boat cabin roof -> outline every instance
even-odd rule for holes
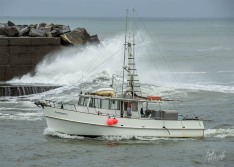
[[[145,103],[143,102],[156,103],[161,103],[161,101],[150,100],[140,99],[139,98],[137,99],[124,98],[118,97],[100,96],[96,95],[89,95],[81,94],[78,96],[82,97],[91,98],[106,99],[111,100],[124,101],[131,102],[129,101],[134,102],[140,102]]]

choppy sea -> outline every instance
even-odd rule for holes
[[[132,137],[125,136],[121,137],[113,137],[89,138],[66,135],[47,129],[43,111],[33,104],[36,99],[47,99],[65,103],[76,102],[80,91],[89,91],[110,85],[112,74],[121,74],[125,23],[123,18],[56,18],[50,17],[46,18],[38,17],[0,17],[1,22],[12,21],[18,24],[27,24],[44,22],[70,25],[71,29],[78,27],[85,27],[90,34],[98,34],[101,41],[100,45],[88,45],[84,47],[67,48],[59,52],[52,53],[37,66],[35,77],[26,75],[21,78],[16,78],[8,82],[12,84],[52,84],[61,85],[62,87],[43,93],[17,97],[0,97],[0,167],[15,166],[125,166],[131,167],[140,166],[179,166],[233,166],[234,160],[234,38],[234,19],[230,18],[179,18],[137,18],[136,31],[136,61],[142,92],[147,95],[158,95],[169,98],[179,99],[183,101],[172,105],[184,115],[194,114],[203,118],[205,126],[205,137],[201,139],[179,139]],[[118,91],[120,88],[120,79],[116,78],[115,86]]]

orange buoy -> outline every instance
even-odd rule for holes
[[[159,101],[163,99],[159,96],[147,96],[146,99],[149,100],[158,100]]]
[[[113,124],[117,124],[118,123],[118,119],[114,118],[113,119]]]
[[[114,124],[114,120],[112,118],[108,118],[106,122],[106,124],[110,126]]]

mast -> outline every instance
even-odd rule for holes
[[[122,96],[123,94],[123,90],[124,82],[124,78],[125,64],[126,55],[126,51],[127,47],[126,49],[127,41],[127,33],[128,23],[127,25],[128,21],[127,19],[128,17],[128,9],[126,9],[126,15],[125,22],[126,20],[125,27],[126,25],[125,30],[125,36],[124,51],[124,56],[123,67],[123,71],[122,86]]]
[[[131,27],[132,35],[129,31],[128,41],[126,41],[126,35],[125,38],[125,50],[127,50],[128,54],[128,59],[127,57],[128,63],[126,68],[125,63],[125,58],[126,54],[124,51],[124,60],[123,73],[124,75],[124,70],[128,71],[127,72],[127,89],[126,93],[130,93],[133,99],[134,99],[135,93],[141,91],[137,91],[136,87],[140,87],[139,80],[137,79],[137,75],[138,76],[136,72],[135,59],[134,60],[135,54],[135,29],[134,31],[135,25],[134,20],[135,10],[133,9],[131,24]],[[122,86],[122,92],[123,90],[123,84]],[[126,33],[125,36],[127,33],[126,31]],[[124,77],[123,78],[124,80]],[[124,84],[124,81],[123,82]]]
[[[134,60],[135,54],[135,11],[133,8],[132,24],[132,33],[133,31],[132,36],[132,42],[133,40],[132,47],[132,55],[133,53],[132,67],[133,69],[137,69],[135,67],[135,60],[134,62],[135,58]],[[133,75],[132,80],[132,94],[134,100],[134,88],[135,82],[134,84],[135,74],[135,70],[132,71],[132,77]]]

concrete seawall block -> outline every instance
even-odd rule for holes
[[[60,45],[60,38],[56,37],[45,38],[39,37],[37,38],[31,38],[31,45]]]
[[[29,72],[33,72],[35,67],[34,65],[16,65],[12,66],[5,66],[5,68],[0,68],[0,73],[3,73],[3,77],[1,75],[0,78],[1,79],[3,78],[3,80],[10,80],[14,78],[15,77],[19,77],[24,75],[28,73]],[[4,67],[3,65],[2,67]]]
[[[15,77],[19,77],[31,72],[33,73],[34,71],[35,66],[41,61],[42,61],[44,57],[48,55],[49,56],[48,54],[61,49],[60,40],[60,38],[54,37],[49,38],[41,37],[3,37],[1,38],[0,39],[0,81],[5,81],[10,80]]]
[[[8,59],[10,58],[9,54],[5,52],[6,53],[1,53],[0,51],[0,65],[8,65],[10,60]]]
[[[10,60],[10,64],[13,65],[32,65],[36,66],[39,62],[43,60],[43,59],[46,55],[46,54],[42,52],[40,53],[34,53],[36,54],[30,53],[17,53],[11,54]]]
[[[9,51],[9,47],[7,46],[2,46],[4,45],[0,46],[0,53],[5,53]]]
[[[19,38],[17,37],[13,37],[9,39],[9,45],[12,46],[20,46],[24,45],[22,46],[26,45],[30,46],[31,44],[31,38],[27,37],[23,37]]]
[[[0,46],[8,46],[9,44],[9,38],[2,37],[4,38],[0,38]]]
[[[37,45],[60,45],[60,38],[58,37],[4,37],[0,38],[0,46],[21,46],[28,45],[26,46]]]
[[[1,80],[6,80],[6,70],[7,66],[4,66],[0,65],[0,80],[3,81]]]

